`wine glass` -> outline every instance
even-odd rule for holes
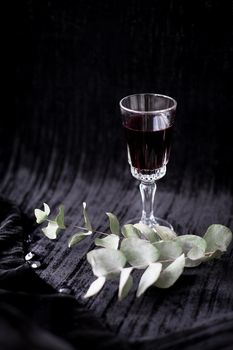
[[[169,159],[174,122],[177,103],[173,98],[164,95],[151,93],[144,93],[125,96],[120,102],[120,107],[127,145],[128,160],[133,177],[140,181],[140,190],[142,201],[142,213],[141,218],[136,218],[127,222],[135,224],[139,222],[147,225],[153,228],[157,225],[161,225],[173,229],[171,224],[165,220],[154,216],[153,205],[154,207],[154,198],[156,190],[156,180],[162,178],[166,173],[166,167]]]

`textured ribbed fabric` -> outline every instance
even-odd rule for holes
[[[178,349],[201,349],[230,348],[232,341],[232,281],[233,255],[232,248],[218,261],[212,261],[193,269],[188,269],[176,284],[168,290],[152,288],[141,298],[135,300],[135,288],[123,302],[117,303],[117,280],[108,282],[98,296],[84,301],[83,296],[94,278],[86,258],[86,252],[94,247],[93,237],[89,238],[72,249],[67,248],[67,239],[77,230],[74,225],[83,226],[82,202],[86,200],[94,227],[101,231],[109,229],[105,211],[114,212],[122,223],[140,214],[141,207],[138,183],[130,175],[120,118],[118,102],[125,95],[138,92],[154,92],[170,95],[178,101],[176,125],[171,156],[166,176],[159,181],[155,204],[156,214],[170,220],[178,232],[203,234],[211,223],[221,223],[233,229],[232,109],[232,2],[207,1],[83,1],[36,1],[19,2],[17,12],[15,53],[16,67],[16,116],[4,114],[0,132],[0,191],[3,198],[1,202],[1,281],[4,295],[21,290],[34,298],[35,294],[54,293],[61,287],[69,287],[72,291],[71,299],[75,306],[63,307],[61,314],[72,313],[71,309],[81,307],[102,325],[107,346],[123,338],[125,346],[129,345],[139,349]],[[45,202],[50,205],[54,214],[59,204],[64,202],[66,222],[70,227],[60,235],[57,241],[50,241],[44,237],[35,222],[32,212]],[[85,338],[95,339],[96,323],[92,325],[88,336],[88,320],[78,322],[69,321],[71,331],[83,325]],[[41,264],[40,268],[34,271],[24,262],[24,250],[33,250]],[[44,306],[47,331],[59,336],[55,330],[56,312]],[[81,334],[71,333],[66,329],[59,335],[76,348]],[[35,327],[42,326],[36,324],[36,319],[43,320],[38,307],[34,315]],[[25,242],[29,233],[32,240],[30,244]],[[40,306],[49,305],[42,297]],[[35,278],[38,283],[38,291],[34,289]],[[137,273],[133,276],[136,283],[139,277]],[[22,308],[23,317],[29,318]],[[76,309],[75,318],[80,318]]]
[[[195,276],[194,272],[184,274],[178,283],[168,291],[151,290],[139,303],[131,297],[123,302],[117,304],[116,297],[116,286],[112,284],[91,303],[81,307],[81,298],[77,295],[90,278],[90,273],[80,272],[75,283],[71,283],[71,278],[64,279],[57,275],[62,271],[61,266],[53,273],[54,277],[46,284],[43,280],[49,281],[48,277],[39,278],[30,265],[24,258],[28,248],[24,235],[28,223],[15,206],[8,202],[1,200],[0,204],[2,209],[0,232],[1,252],[0,279],[0,341],[1,349],[81,349],[92,346],[98,349],[151,349],[155,347],[159,349],[173,349],[178,348],[192,349],[196,346],[200,349],[224,349],[231,345],[233,324],[232,301],[232,258],[228,256],[217,263],[208,264],[205,268],[199,269]],[[57,293],[49,284],[55,284],[56,280],[61,287],[63,281],[63,288],[68,288],[68,293]],[[60,260],[54,259],[53,262],[59,262],[64,264],[63,273],[67,270],[74,271],[71,265],[66,264]],[[42,263],[39,274],[51,271],[50,263],[46,269]],[[44,262],[43,257],[40,253],[34,261]],[[121,327],[114,328],[118,321]],[[206,280],[206,274],[211,276]],[[42,246],[36,242],[36,246]],[[48,252],[45,245],[44,250]]]

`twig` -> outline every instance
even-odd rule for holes
[[[99,231],[95,230],[91,231],[94,233],[99,233],[103,235],[108,236],[109,234]],[[73,226],[82,230],[89,231],[91,230],[86,229],[88,228],[77,226],[75,226],[77,225]]]

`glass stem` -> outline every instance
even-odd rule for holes
[[[142,201],[142,216],[140,222],[149,226],[154,226],[152,225],[156,223],[154,216],[153,206],[154,208],[154,198],[156,190],[157,187],[155,182],[150,183],[152,182],[147,183],[145,182],[141,182],[139,188],[140,186],[140,190]]]

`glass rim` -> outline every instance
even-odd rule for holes
[[[124,97],[121,99],[119,103],[121,108],[125,111],[138,114],[151,114],[163,112],[169,111],[175,109],[177,105],[177,101],[173,98],[169,96],[161,94],[151,93],[135,93],[137,94],[132,94]],[[130,97],[137,96],[144,96],[147,95],[151,95],[157,97],[162,97],[173,102],[173,105],[170,107],[158,110],[144,111],[137,110],[128,108],[124,106],[122,104],[124,100]]]

